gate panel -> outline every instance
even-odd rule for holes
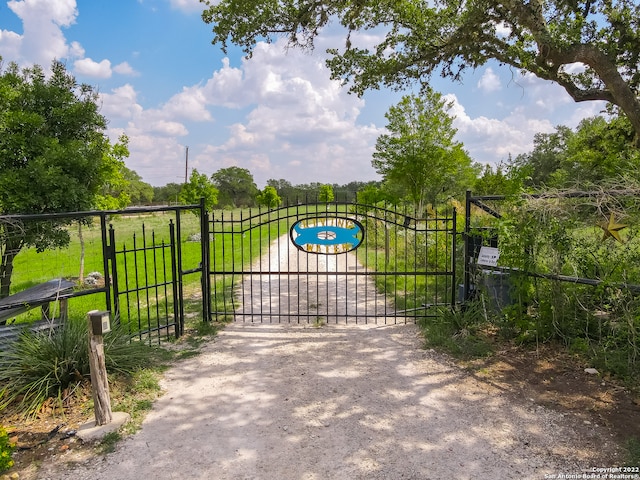
[[[211,316],[219,320],[231,318],[252,322],[297,322],[314,323],[355,322],[396,323],[437,315],[436,306],[455,303],[455,214],[427,219],[415,219],[399,211],[348,203],[312,203],[284,207],[269,211],[257,210],[214,213],[210,223],[211,238],[210,265],[212,300]]]
[[[109,239],[111,254],[111,271],[114,317],[115,323],[123,325],[132,336],[151,341],[154,337],[159,342],[163,336],[168,339],[172,336],[178,337],[183,329],[183,312],[179,287],[179,272],[177,261],[175,228],[172,220],[169,226],[169,240],[157,240],[154,231],[149,236],[143,223],[140,236],[134,232],[130,246],[124,243],[118,249],[113,226],[109,230]]]

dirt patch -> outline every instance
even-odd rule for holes
[[[584,372],[592,366],[584,363],[578,356],[570,354],[560,346],[546,344],[532,350],[521,347],[512,347],[500,350],[489,358],[463,364],[475,377],[480,379],[519,397],[531,399],[537,403],[576,420],[576,427],[588,434],[592,430],[592,426],[603,426],[609,430],[609,435],[616,444],[623,445],[631,438],[640,439],[640,393],[629,390],[607,375],[595,374]],[[611,464],[619,461],[619,457],[615,456],[608,459]]]

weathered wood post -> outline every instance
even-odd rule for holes
[[[89,354],[90,372],[96,425],[106,425],[112,421],[112,414],[108,382],[105,362],[103,334],[110,330],[109,317],[109,311],[102,311],[94,310],[88,312],[89,342]]]

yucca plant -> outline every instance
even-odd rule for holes
[[[86,319],[68,319],[60,329],[35,333],[25,329],[14,344],[0,352],[0,385],[2,389],[0,400],[0,410],[11,404],[16,404],[21,412],[27,415],[35,415],[50,397],[62,402],[62,392],[70,386],[90,377],[88,350],[88,327]],[[149,346],[131,341],[127,333],[117,328],[104,336],[105,361],[108,372],[124,374],[129,374],[148,365],[152,360],[155,351]]]

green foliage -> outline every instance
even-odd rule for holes
[[[129,182],[125,176],[126,167],[123,160],[129,156],[128,143],[128,138],[123,134],[115,145],[108,145],[103,155],[103,167],[105,182],[102,186],[101,190],[96,196],[96,207],[101,210],[113,210],[122,209],[128,206],[131,202],[131,198],[127,190]]]
[[[321,185],[319,190],[318,197],[318,201],[328,203],[333,201],[335,197],[334,196],[333,186],[329,185],[323,184],[325,185]]]
[[[625,448],[626,452],[625,456],[624,461],[625,466],[638,467],[640,464],[640,440],[636,437],[631,437],[626,441]]]
[[[489,355],[492,350],[491,346],[486,337],[482,332],[482,328],[488,324],[488,312],[483,302],[471,302],[455,309],[443,308],[437,317],[421,319],[419,324],[423,333],[427,346],[443,348],[448,352],[458,357],[465,358],[483,357]]]
[[[88,334],[86,319],[69,319],[62,327],[53,331],[34,333],[26,329],[10,348],[0,351],[0,384],[3,394],[0,406],[5,406],[17,401],[21,410],[28,415],[35,415],[45,401],[52,397],[61,401],[64,390],[68,387],[89,377]],[[104,336],[105,362],[108,372],[128,375],[135,371],[148,365],[153,357],[154,351],[148,347],[130,341],[128,334],[118,327]]]
[[[618,186],[618,191],[629,191],[628,195],[609,195],[603,191],[586,197],[575,197],[549,192],[542,198],[531,198],[503,204],[503,217],[497,224],[501,265],[517,269],[518,273],[512,296],[514,305],[503,311],[502,322],[497,324],[504,335],[520,342],[559,340],[574,352],[587,356],[595,366],[629,380],[640,376],[640,303],[635,292],[640,276],[640,214],[633,192],[637,190],[631,183]],[[611,213],[620,221],[628,225],[621,233],[623,244],[605,236],[602,227]]]
[[[167,185],[160,187],[152,187],[153,191],[153,199],[154,203],[159,204],[177,204],[179,201],[179,195],[182,188],[182,184],[172,183],[168,183]]]
[[[563,126],[557,127],[556,132],[548,134],[536,134],[534,138],[534,148],[531,153],[518,155],[512,165],[525,179],[525,185],[537,188],[541,187],[566,189],[573,188],[587,189],[606,186],[612,182],[620,182],[622,178],[640,178],[640,151],[634,144],[634,131],[626,117],[613,117],[609,119],[598,116],[583,120],[575,131]]]
[[[78,85],[61,62],[53,61],[49,77],[39,65],[21,70],[13,62],[5,70],[0,63],[0,214],[38,214],[89,210],[95,205],[96,197],[112,170],[108,164],[109,141],[105,134],[106,120],[99,114],[98,94],[86,85]],[[0,298],[9,295],[14,258],[24,246],[33,246],[40,251],[50,248],[59,248],[68,245],[69,235],[65,228],[71,221],[60,220],[53,222],[32,222],[26,225],[15,222],[0,222]]]
[[[195,169],[193,169],[188,182],[182,188],[179,194],[179,200],[184,204],[199,204],[200,198],[204,198],[205,206],[206,209],[209,213],[218,202],[218,190],[205,174],[201,174]]]
[[[249,170],[235,166],[221,169],[214,173],[211,177],[213,183],[219,191],[218,198],[220,207],[230,206],[233,207],[247,207],[254,206],[256,197],[259,191],[254,182],[253,177]]]
[[[4,427],[0,426],[0,473],[4,472],[13,466],[14,462],[12,458],[12,454],[15,450],[16,446],[10,440],[7,432]]]
[[[262,205],[268,208],[276,208],[282,204],[282,200],[277,191],[273,186],[267,185],[262,192],[258,194],[256,198],[259,205]]]
[[[372,0],[350,1],[346,0],[250,1],[223,0],[219,2],[209,2],[201,17],[213,28],[213,42],[221,45],[224,51],[232,44],[239,45],[249,56],[259,41],[269,41],[285,36],[292,47],[313,48],[316,36],[331,22],[339,22],[344,28],[344,38],[328,50],[331,56],[328,63],[333,78],[340,79],[358,94],[383,86],[402,89],[416,82],[426,85],[434,72],[458,81],[465,70],[478,68],[491,60],[557,83],[576,101],[604,100],[619,106],[630,119],[637,136],[640,135],[640,102],[638,98],[640,83],[640,5],[630,0],[595,0],[587,3],[552,0],[544,3],[485,0],[466,2],[447,0],[436,2],[409,0],[388,1]],[[380,40],[374,45],[361,47],[351,41],[353,32],[370,33]],[[585,69],[570,69],[575,62],[583,64]]]
[[[453,140],[456,132],[452,125],[453,117],[448,114],[452,105],[444,100],[441,94],[427,88],[423,96],[404,96],[398,105],[391,107],[386,115],[388,121],[387,130],[391,133],[382,135],[377,140],[372,164],[378,173],[383,176],[386,183],[400,186],[413,205],[416,213],[421,216],[427,204],[434,206],[462,190],[461,185],[468,185],[475,173],[471,165],[471,159],[463,149],[463,145]]]

